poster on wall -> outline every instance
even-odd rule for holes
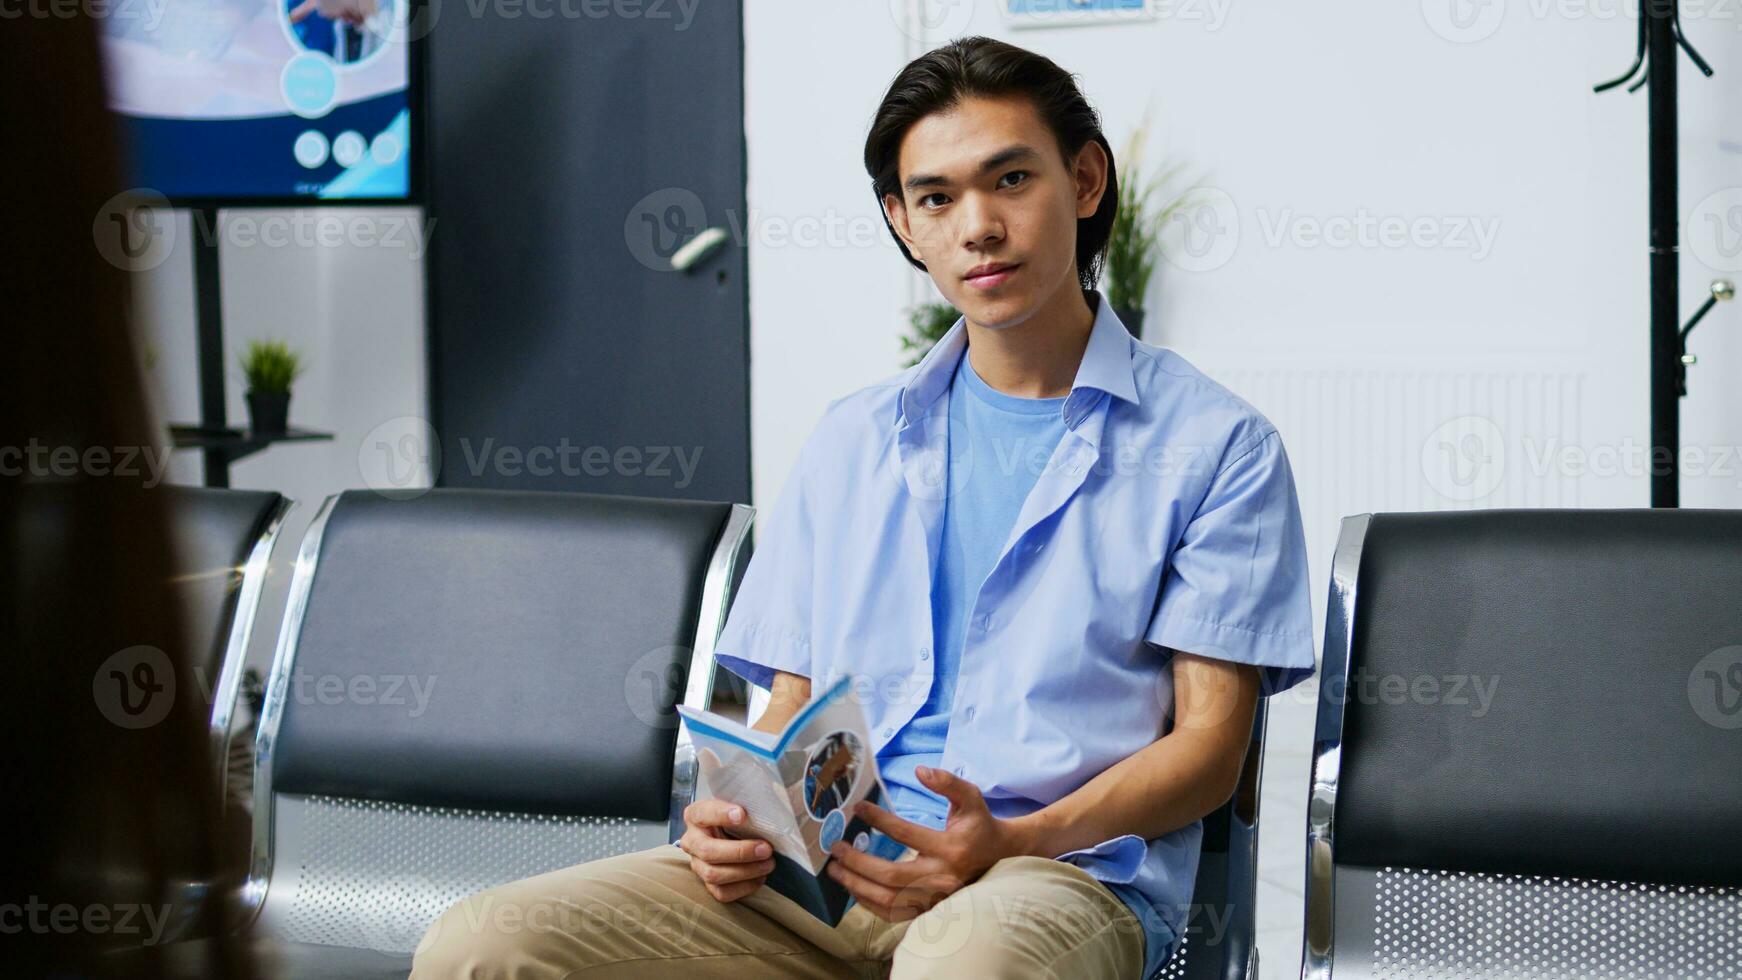
[[[1013,28],[1029,28],[1102,25],[1156,18],[1156,4],[1161,0],[1000,0],[1006,22]]]

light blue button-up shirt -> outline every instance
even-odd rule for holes
[[[1165,734],[1173,713],[1170,649],[1261,666],[1267,695],[1310,677],[1314,665],[1307,559],[1295,485],[1278,432],[1259,412],[1171,351],[1132,338],[1103,298],[1090,294],[1098,312],[1062,413],[1067,430],[1048,458],[970,612],[941,766],[978,785],[995,817],[1017,817],[1052,803]],[[829,403],[776,502],[760,523],[757,544],[715,649],[720,665],[766,688],[777,670],[809,677],[815,686],[848,675],[877,752],[925,703],[933,679],[931,585],[950,480],[946,464],[950,381],[967,346],[966,322],[960,319],[914,367]],[[1183,934],[1203,828],[1196,822],[1150,841],[1129,834],[1060,856],[1109,884],[1123,884],[1148,899],[1175,936]],[[974,458],[970,465],[1007,466],[1013,461]]]

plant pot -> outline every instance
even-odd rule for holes
[[[1141,308],[1125,308],[1115,307],[1113,312],[1126,327],[1129,333],[1138,339],[1142,339],[1145,311]]]
[[[260,392],[248,391],[245,396],[250,416],[250,428],[253,433],[269,435],[282,435],[287,431],[288,409],[291,392]]]

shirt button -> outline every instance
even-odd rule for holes
[[[974,718],[976,710],[974,706],[970,705],[965,708],[964,716],[965,720],[971,720]]]
[[[980,624],[982,631],[989,631],[994,624],[994,620],[989,616],[981,617],[981,622]]]
[[[956,766],[953,771],[959,777],[964,776],[964,767],[960,766]]]
[[[930,648],[922,647],[919,652],[920,660],[928,660],[930,656]]]
[[[893,734],[893,728],[885,728],[882,733],[885,738],[890,738]]]

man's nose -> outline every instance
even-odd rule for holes
[[[963,245],[979,247],[1002,240],[1004,232],[1001,210],[995,201],[982,194],[970,194],[965,196],[958,211],[962,224],[959,230],[960,239]]]

